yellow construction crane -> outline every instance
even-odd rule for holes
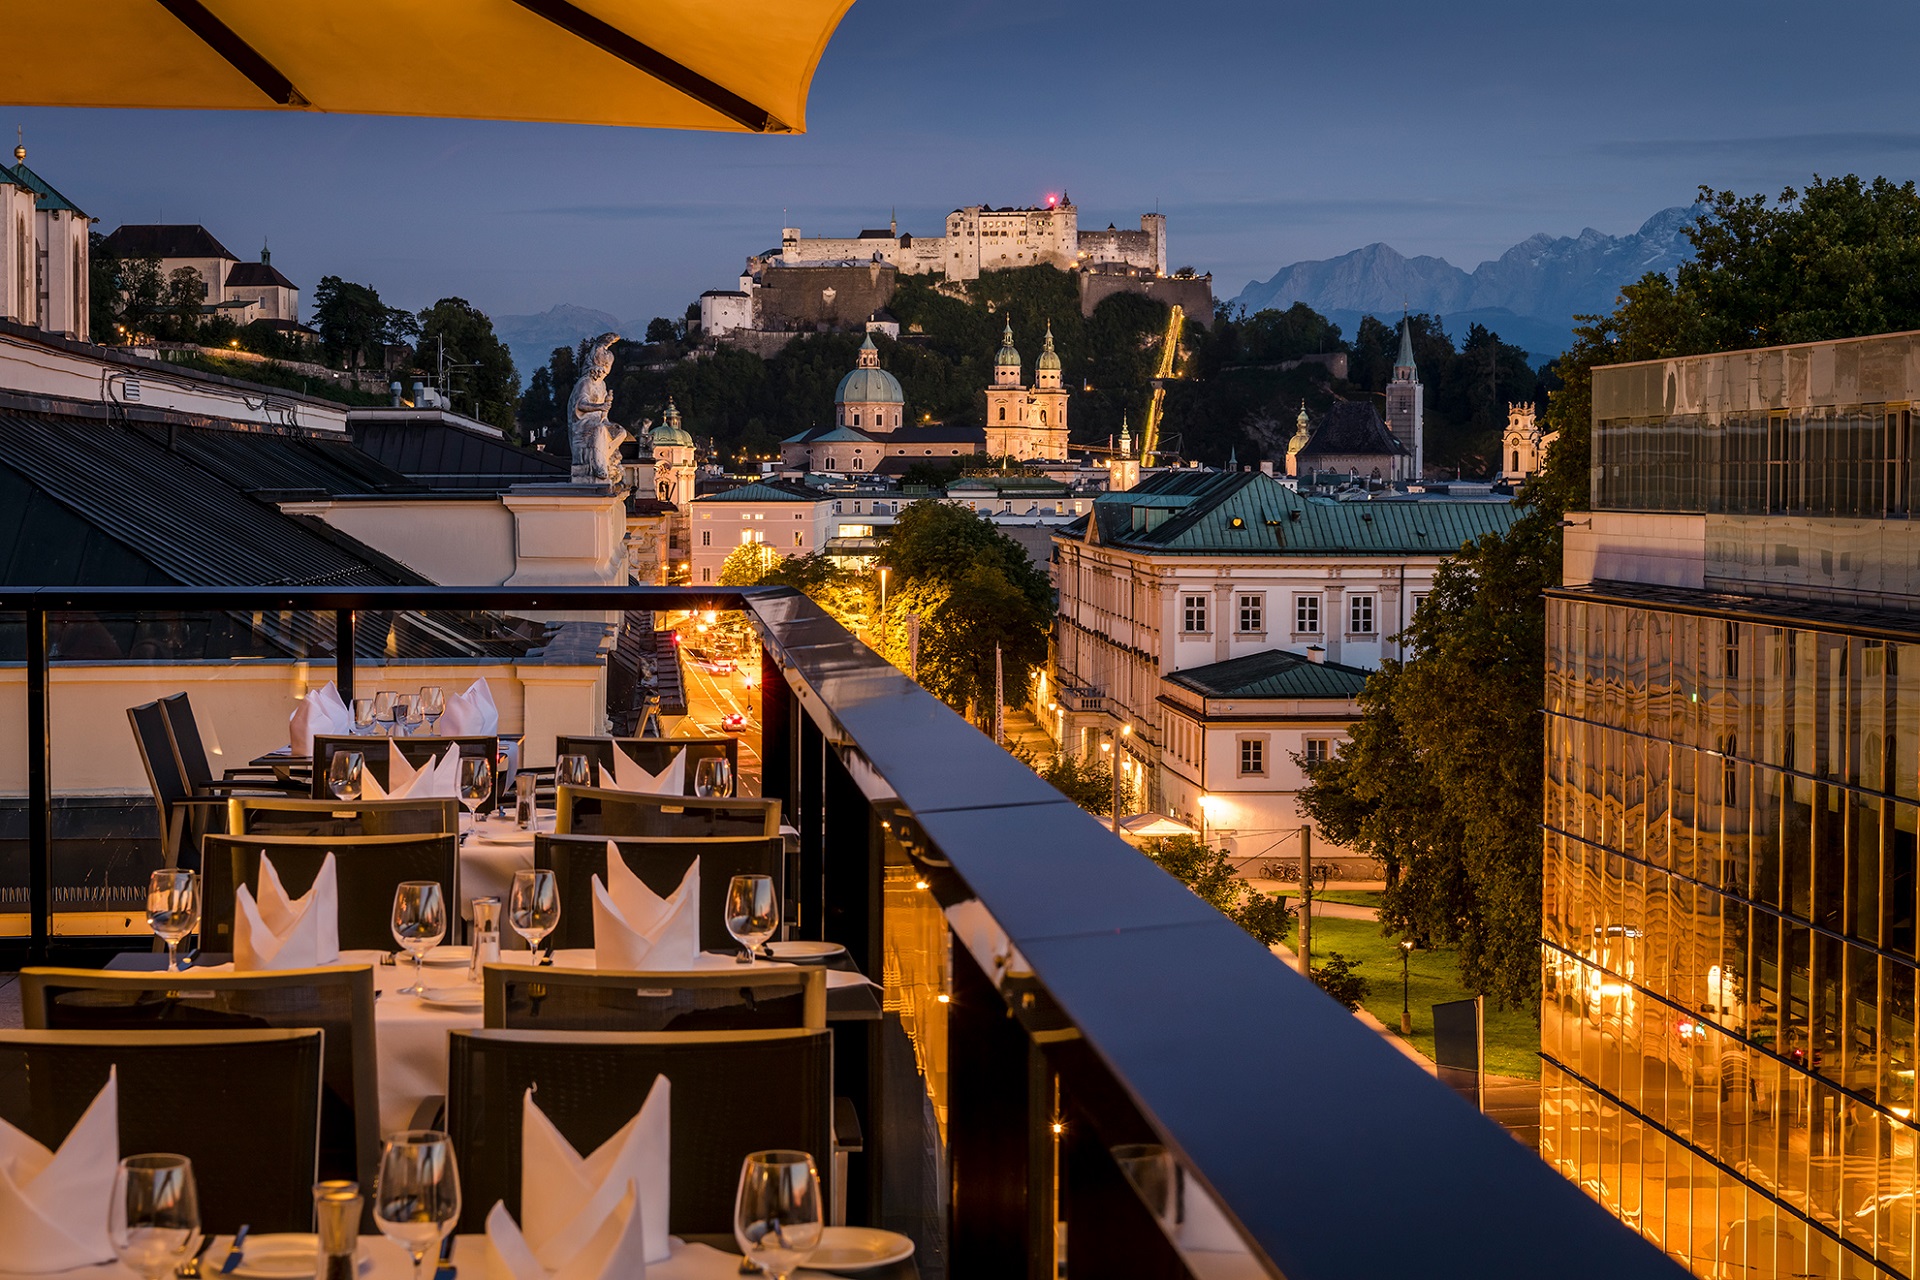
[[[1159,359],[1153,378],[1153,391],[1142,435],[1141,467],[1150,467],[1155,465],[1164,395],[1164,381],[1173,376],[1173,365],[1178,349],[1184,322],[1183,307],[1174,304],[1170,310]]]

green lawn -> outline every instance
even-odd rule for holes
[[[1318,890],[1313,895],[1315,901],[1335,902],[1372,908],[1380,907],[1381,892],[1371,890]],[[1289,894],[1289,903],[1297,903],[1299,895],[1295,886],[1295,891]]]
[[[1396,1034],[1400,1026],[1402,999],[1400,948],[1394,940],[1381,936],[1375,922],[1321,917],[1316,913],[1311,934],[1316,965],[1332,950],[1362,962],[1357,970],[1371,985],[1363,1007]],[[1460,985],[1454,953],[1448,950],[1414,951],[1410,956],[1409,973],[1413,1047],[1430,1059],[1433,1055],[1432,1004],[1469,997]],[[1485,1010],[1486,1066],[1492,1074],[1539,1079],[1539,1028],[1530,1010],[1501,1009],[1489,999]],[[1288,943],[1297,945],[1297,931]]]

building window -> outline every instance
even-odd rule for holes
[[[711,540],[711,530],[701,530],[701,545],[704,547],[712,545]]]
[[[1263,739],[1247,737],[1239,740],[1239,776],[1264,776],[1266,772],[1265,755],[1265,743]]]
[[[701,570],[701,579],[703,583],[711,582],[712,578],[712,570],[711,566],[703,566]]]
[[[1296,613],[1294,629],[1297,634],[1317,634],[1321,631],[1320,616],[1321,598],[1317,595],[1301,595],[1295,597],[1295,607]]]
[[[1416,614],[1427,599],[1429,593],[1423,592],[1413,592],[1411,596],[1412,611]]]
[[[1332,750],[1332,740],[1327,738],[1310,738],[1304,739],[1303,761],[1308,766],[1319,764],[1331,758]]]
[[[1238,600],[1238,630],[1242,633],[1264,633],[1264,597],[1260,595],[1241,595]]]
[[[1355,595],[1349,599],[1349,634],[1368,635],[1373,634],[1375,629],[1374,618],[1375,597],[1371,595]]]
[[[1207,597],[1203,595],[1185,595],[1183,599],[1183,632],[1190,634],[1202,634],[1207,632]]]
[[[804,545],[804,533],[801,531],[795,531],[793,538],[793,546],[800,547]]]
[[[826,469],[831,470],[837,469],[837,462],[836,458],[829,456],[826,460]]]
[[[998,414],[998,420],[1002,422],[1006,421],[1006,407],[1003,405],[999,407]]]

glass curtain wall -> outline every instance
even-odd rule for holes
[[[1623,603],[1549,600],[1543,1012],[1543,1157],[1701,1276],[1915,1276],[1917,1135],[1915,1131],[1916,816],[1920,811],[1920,635],[1913,644]]]

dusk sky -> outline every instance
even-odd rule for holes
[[[24,124],[30,163],[109,229],[123,222],[202,222],[242,258],[270,239],[276,264],[306,291],[325,273],[365,282],[409,308],[455,293],[498,315],[580,303],[631,321],[680,312],[702,289],[732,287],[746,254],[775,245],[783,221],[813,234],[852,234],[897,212],[903,231],[938,233],[944,213],[962,203],[1026,204],[1068,191],[1085,226],[1130,225],[1156,206],[1168,215],[1172,262],[1212,271],[1221,298],[1295,260],[1335,255],[1377,240],[1470,267],[1532,233],[1628,232],[1659,208],[1689,202],[1698,183],[1771,194],[1812,174],[1877,173],[1905,181],[1920,164],[1911,55],[1920,36],[1920,6],[1909,3],[1522,3],[1321,5],[1119,0],[858,0],[832,40],[812,88],[808,136],[770,137],[298,114],[145,113],[14,108],[5,124]]]

